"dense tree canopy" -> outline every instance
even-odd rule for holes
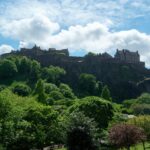
[[[42,76],[45,80],[46,78],[48,82],[51,82],[57,84],[59,83],[60,77],[66,74],[65,70],[59,67],[50,66],[48,67],[43,68],[42,72]]]
[[[86,95],[94,95],[96,92],[96,77],[94,75],[90,74],[84,74],[86,73],[82,74],[81,74],[79,78],[79,83],[80,91]]]
[[[23,83],[15,83],[12,88],[12,91],[17,94],[21,96],[28,96],[31,92],[31,88],[27,85]]]
[[[4,78],[4,79],[9,78],[11,78],[15,76],[18,71],[16,64],[12,61],[7,59],[3,59],[5,60],[1,60],[0,63],[0,75],[1,79]]]
[[[67,138],[66,136],[68,150],[98,150],[98,146],[96,141],[96,137],[95,136],[97,131],[96,124],[93,120],[87,117],[83,114],[80,112],[75,112],[73,113],[72,113],[67,121],[67,126],[66,124],[67,131],[66,129]]]
[[[113,107],[111,103],[105,100],[98,97],[86,97],[82,99],[81,100],[80,102],[76,102],[69,110],[71,112],[76,111],[80,111],[84,113],[84,114],[90,118],[93,118],[97,123],[100,129],[101,128],[105,128],[107,127],[110,120],[112,119],[113,115]]]
[[[129,87],[130,87],[126,80],[132,76],[135,76],[128,72],[131,68],[128,66],[119,66],[122,78],[127,90],[120,90],[121,88],[115,80],[119,80],[122,82],[117,75],[118,68],[112,68],[107,64],[110,69],[114,71],[113,74],[106,74],[107,69],[100,66],[97,68],[93,68],[93,62],[89,63],[89,68],[94,71],[90,72],[79,69],[78,64],[75,69],[70,66],[70,70],[54,66],[44,67],[39,62],[24,56],[13,56],[5,57],[0,59],[0,149],[4,148],[5,149],[17,150],[42,149],[43,147],[58,144],[66,144],[69,150],[92,150],[97,150],[97,140],[100,139],[104,141],[104,145],[109,145],[108,140],[108,128],[117,122],[128,121],[126,122],[137,126],[143,128],[149,140],[149,117],[138,116],[132,120],[126,120],[122,117],[129,115],[120,113],[128,113],[136,115],[149,114],[150,94],[145,93],[135,99],[126,100],[123,104],[118,104],[114,103],[116,99],[113,102],[111,96],[115,94],[113,92],[122,92],[118,94],[126,93],[128,97]],[[116,127],[122,136],[126,135],[125,130],[122,130],[122,125],[121,128]],[[104,73],[104,75],[96,76],[94,69],[98,69],[100,67],[99,74]],[[88,55],[85,61],[93,57],[93,53]],[[112,88],[113,82],[115,83],[115,88]],[[138,129],[135,133],[141,133]],[[124,147],[128,141],[124,141]],[[73,86],[69,80],[73,81]],[[135,85],[135,82],[134,84],[130,82],[130,85]],[[113,75],[114,79],[112,81],[111,79]],[[135,144],[135,141],[129,145]]]

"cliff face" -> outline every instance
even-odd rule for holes
[[[149,93],[150,93],[150,78],[146,78],[142,81],[141,81],[137,84],[138,86],[138,88],[140,88],[142,92],[146,92],[145,91]]]
[[[100,81],[108,85],[112,94],[113,98],[119,101],[124,99],[133,98],[134,98],[142,93],[144,91],[136,84],[143,80],[147,77],[147,79],[150,75],[150,71],[149,70],[145,68],[145,63],[143,62],[138,61],[134,62],[131,60],[129,62],[125,60],[120,60],[118,57],[116,58],[111,57],[110,55],[106,53],[102,54],[94,55],[87,55],[84,57],[70,57],[67,49],[58,51],[57,50],[49,49],[49,51],[43,51],[39,48],[35,47],[30,50],[28,49],[24,49],[20,51],[14,52],[12,52],[11,55],[21,55],[29,57],[36,60],[40,62],[42,66],[51,66],[49,65],[59,66],[65,69],[67,73],[67,74],[62,80],[67,83],[71,85],[75,90],[75,92],[77,88],[79,75],[82,73],[87,73],[94,74],[97,78]],[[10,54],[6,54],[8,55],[2,55],[5,56],[10,55]],[[134,55],[132,52],[132,56]],[[135,57],[130,57],[133,58]]]

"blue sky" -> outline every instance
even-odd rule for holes
[[[114,55],[116,48],[123,49],[123,48],[128,49],[132,51],[136,51],[138,50],[141,55],[141,60],[146,62],[147,66],[150,66],[150,27],[150,0],[14,0],[0,0],[0,53],[8,52],[12,49],[18,49],[22,47],[32,47],[35,43],[45,49],[52,47],[59,49],[64,48],[69,48],[71,55],[82,55],[90,51],[97,53],[107,52]]]

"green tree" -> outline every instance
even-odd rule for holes
[[[65,97],[71,99],[75,99],[76,97],[73,92],[71,88],[70,89],[69,85],[61,83],[59,87],[60,91],[64,96]]]
[[[16,64],[12,61],[7,59],[3,59],[5,60],[1,60],[0,63],[0,77],[5,79],[6,77],[6,79],[14,77],[18,71],[17,68]]]
[[[44,83],[45,93],[48,94],[49,94],[53,91],[59,91],[59,89],[55,84],[49,83]]]
[[[99,81],[97,83],[97,96],[101,96],[102,91],[103,87],[103,83]]]
[[[28,96],[31,92],[31,88],[27,85],[23,83],[17,83],[13,85],[12,90],[13,92],[21,96]]]
[[[79,80],[79,84],[80,92],[84,94],[85,95],[95,95],[96,91],[96,77],[94,75],[90,74],[88,74],[84,73],[80,75]]]
[[[110,95],[110,91],[107,85],[105,85],[102,90],[101,97],[107,100],[112,101],[112,99]]]
[[[46,95],[44,89],[44,83],[42,79],[39,79],[37,82],[35,89],[35,94],[39,95],[38,96],[38,98],[39,102],[44,103],[46,103]]]
[[[22,122],[22,117],[24,113],[23,114],[23,109],[21,108],[19,103],[22,102],[22,98],[20,96],[20,98],[16,95],[11,92],[7,89],[6,89],[1,92],[0,93],[0,128],[0,143],[7,149],[12,142],[13,144],[20,135],[20,132],[17,131],[19,123]]]
[[[51,82],[55,84],[58,84],[61,77],[62,76],[66,74],[66,72],[63,68],[51,66],[49,67],[45,67],[42,71],[42,78],[47,79],[48,82]]]
[[[58,91],[52,91],[49,96],[54,100],[59,100],[64,99],[64,97],[62,93]]]
[[[84,114],[90,118],[93,118],[96,122],[98,125],[98,126],[100,129],[105,128],[107,127],[110,120],[112,120],[112,118],[114,114],[114,110],[112,104],[108,101],[102,99],[98,97],[90,96],[91,97],[86,97],[82,99],[79,101],[78,101],[69,108],[69,112],[72,112],[76,110],[76,111],[80,111],[84,113]]]
[[[31,67],[32,67],[31,60],[25,56],[24,55],[21,59],[20,57],[20,61],[19,72],[25,74],[25,75],[30,73]]]
[[[59,143],[60,141],[59,129],[58,122],[59,122],[58,117],[58,113],[55,111],[49,106],[44,106],[40,104],[38,105],[36,105],[31,108],[28,109],[27,112],[26,116],[23,118],[27,121],[31,123],[30,130],[27,132],[30,132],[30,136],[31,134],[33,138],[31,139],[32,147],[33,149],[33,147],[37,148],[41,148],[41,149],[46,146],[51,145],[51,143]]]
[[[128,120],[128,123],[131,124],[132,124],[141,128],[144,129],[146,136],[147,134],[147,139],[150,140],[150,115],[146,115],[144,116],[138,116]]]
[[[39,79],[40,75],[40,70],[41,68],[40,63],[34,60],[31,62],[30,74],[29,72],[30,80],[30,81],[34,82],[32,81],[37,81]]]
[[[68,118],[66,127],[67,135],[67,139],[66,143],[68,148],[68,150],[97,150],[98,148],[96,138],[97,131],[96,124],[93,120],[88,117],[86,117],[83,113],[79,112],[75,112],[71,114],[70,113],[69,120]]]
[[[130,109],[134,112],[133,113],[136,115],[150,115],[150,104],[136,104],[132,106],[131,107]]]

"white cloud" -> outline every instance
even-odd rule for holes
[[[116,48],[122,49],[123,48],[129,49],[133,51],[139,50],[142,60],[146,60],[147,66],[150,66],[150,61],[147,56],[150,56],[150,35],[142,33],[137,30],[118,31],[114,30],[121,24],[125,24],[127,19],[135,18],[137,16],[145,14],[145,12],[150,12],[149,2],[143,3],[143,0],[132,1],[126,0],[110,0],[106,1],[102,0],[75,0],[77,1],[69,0],[58,0],[60,1],[52,0],[32,0],[17,0],[11,4],[11,2],[3,4],[0,1],[0,33],[4,36],[13,38],[20,41],[20,47],[30,47],[35,43],[43,48],[55,47],[60,49],[61,48],[68,48],[71,50],[75,50],[77,51],[83,49],[87,51],[100,52],[106,51],[113,54]]]
[[[5,44],[1,45],[0,46],[0,54],[8,53],[12,51],[13,49],[14,51],[14,48],[8,45],[3,45]]]
[[[55,33],[59,31],[60,28],[58,24],[50,21],[47,17],[42,15],[37,15],[39,16],[35,16],[35,17],[18,20],[14,20],[11,22],[6,22],[5,24],[1,24],[1,28],[0,31],[3,36],[10,37],[14,39],[17,39],[21,41],[33,42],[37,43],[41,41],[42,39],[42,41],[46,38]]]
[[[88,52],[90,51],[98,53],[101,53],[106,51],[112,54],[114,54],[115,49],[119,48],[120,49],[128,49],[132,51],[136,51],[138,50],[142,57],[141,57],[143,61],[146,61],[147,66],[150,66],[150,61],[147,56],[150,56],[150,35],[142,33],[135,29],[131,30],[123,31],[111,31],[108,25],[97,22],[89,23],[85,25],[79,25],[71,26],[67,29],[60,29],[59,24],[51,21],[45,16],[39,16],[41,17],[36,17],[24,19],[19,20],[10,22],[2,28],[1,33],[6,36],[10,37],[15,38],[20,41],[20,47],[30,47],[35,44],[40,46],[45,49],[51,47],[57,48],[59,49],[64,48],[68,48],[72,51],[76,50],[77,51],[84,50]]]
[[[51,19],[52,21],[57,22],[62,25],[68,26],[73,25],[80,24],[84,25],[90,22],[94,22],[97,21],[102,23],[106,20],[112,20],[115,24],[123,24],[125,23],[127,19],[144,14],[146,11],[146,18],[149,11],[150,13],[150,2],[146,0],[133,0],[100,0],[58,0],[60,1],[52,0],[16,0],[14,1],[8,0],[6,1],[0,1],[0,16],[8,20],[21,19],[33,17],[36,13],[36,15],[41,14]],[[137,4],[139,6],[137,10],[136,8]]]

